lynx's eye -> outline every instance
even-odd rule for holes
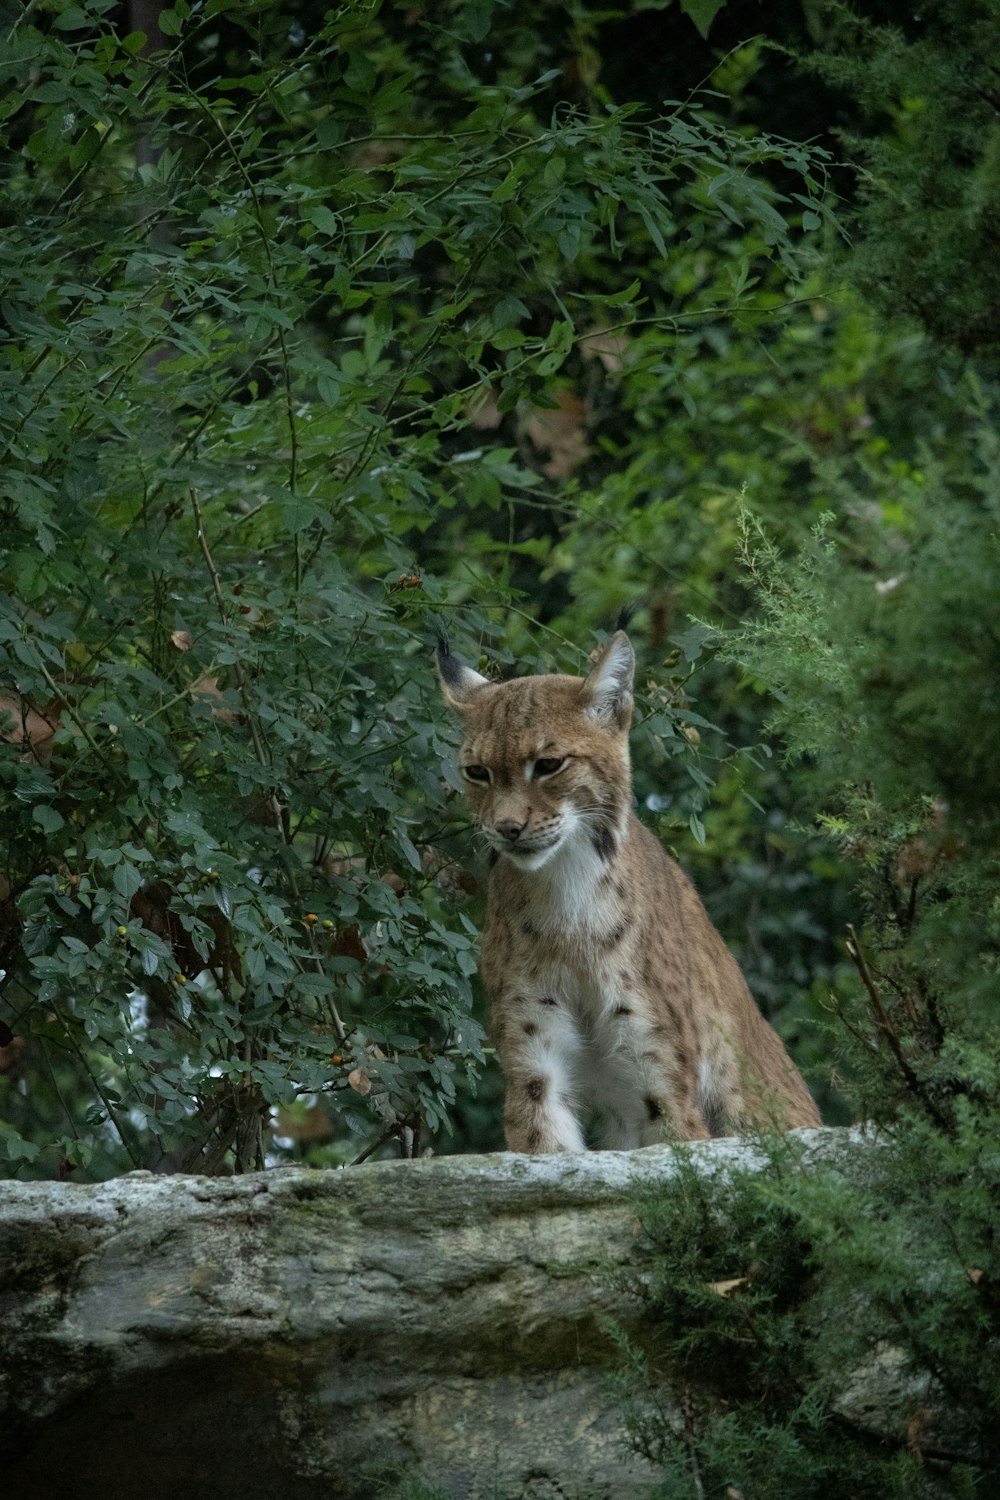
[[[532,779],[544,779],[554,776],[566,766],[568,757],[539,758],[533,763],[532,772]]]
[[[478,764],[470,764],[461,766],[461,771],[464,777],[470,781],[482,784],[488,784],[491,780],[491,774],[488,768]]]

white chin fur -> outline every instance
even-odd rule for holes
[[[509,859],[515,868],[524,872],[534,872],[550,862],[555,855],[567,848],[577,830],[579,820],[574,810],[564,804],[561,809],[561,819],[557,824],[553,841],[540,848],[531,848],[503,847],[498,850],[504,858]]]
[[[590,830],[583,820],[570,814],[564,817],[560,839],[551,846],[535,851],[505,851],[505,856],[518,871],[539,874],[534,886],[534,904],[532,919],[545,929],[585,934],[598,926],[607,926],[598,887],[607,867],[594,846]]]
[[[503,849],[502,853],[503,857],[510,860],[515,867],[524,871],[533,871],[538,869],[551,859],[560,846],[558,842],[540,849],[532,850]]]

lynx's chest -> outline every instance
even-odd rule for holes
[[[582,1020],[600,1015],[620,989],[632,965],[636,924],[623,860],[604,857],[592,846],[570,846],[542,870],[523,874],[502,862],[492,874],[483,943],[483,975],[487,988],[494,993],[520,988],[548,993]]]

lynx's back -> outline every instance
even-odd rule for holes
[[[628,742],[635,657],[626,635],[614,634],[587,679],[552,675],[490,683],[441,649],[437,659],[445,696],[461,715],[465,732],[459,760],[466,793],[481,831],[497,856],[490,882],[481,956],[482,977],[491,1003],[493,1033],[506,1080],[505,1128],[511,1150],[536,1152],[585,1149],[584,1123],[595,1115],[604,1147],[624,1149],[662,1140],[665,1130],[684,1140],[766,1124],[786,1128],[820,1123],[815,1105],[777,1035],[760,1014],[738,968],[686,876],[633,814]]]

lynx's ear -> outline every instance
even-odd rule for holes
[[[488,685],[489,680],[463,664],[451,654],[447,641],[443,637],[439,637],[435,654],[435,660],[445,700],[452,707],[460,711],[466,707],[477,690]]]
[[[585,714],[611,727],[627,729],[631,720],[633,701],[632,693],[635,665],[635,655],[628,636],[620,629],[612,635],[601,650],[592,669],[581,688],[581,698]]]

